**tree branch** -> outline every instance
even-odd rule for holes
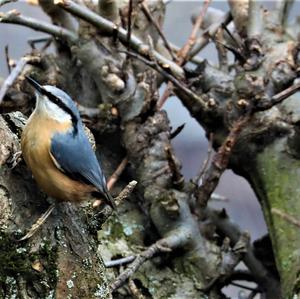
[[[165,36],[160,27],[152,16],[149,10],[147,5],[143,2],[140,5],[141,9],[149,21],[153,24],[156,29],[158,33],[162,39],[165,46],[171,56],[173,60],[174,62],[176,58],[170,45],[168,41]]]
[[[140,60],[160,73],[167,79],[173,83],[176,87],[196,102],[200,106],[204,109],[206,108],[206,105],[202,98],[200,97],[192,91],[187,87],[175,77],[171,74],[164,70],[164,68],[159,65],[155,62],[147,59],[143,57],[138,54],[126,51],[120,51]],[[161,104],[159,102],[158,104],[158,108],[161,108]]]
[[[119,266],[120,266],[130,263],[135,260],[136,256],[127,256],[129,257],[125,257],[120,259],[113,260],[105,262],[104,263],[105,267],[108,268]]]
[[[23,70],[24,68],[28,63],[36,61],[36,62],[40,60],[40,58],[39,57],[29,56],[25,56],[21,58],[15,67],[6,79],[1,87],[0,92],[0,105],[3,100],[5,95],[10,87],[12,86],[14,82]]]
[[[227,167],[231,153],[237,141],[239,135],[241,131],[248,122],[251,116],[247,115],[243,116],[234,123],[230,132],[227,137],[219,148],[213,159],[213,160],[207,172],[207,176],[204,180],[202,185],[197,189],[195,191],[196,200],[200,207],[205,207],[209,199],[211,195],[217,186],[218,183],[221,176]]]
[[[295,93],[300,90],[300,82],[299,82],[292,85],[286,89],[275,95],[271,97],[272,98],[268,100],[261,103],[259,101],[258,104],[254,107],[254,111],[263,111],[267,110],[280,103]]]
[[[196,36],[200,28],[203,21],[203,19],[208,8],[208,6],[211,0],[205,0],[202,8],[200,11],[199,15],[196,20],[191,33],[188,39],[188,40],[178,53],[178,57],[177,61],[178,65],[184,65],[187,60],[188,54],[189,56],[190,51],[194,45],[196,40]]]
[[[246,265],[249,269],[255,278],[257,282],[264,291],[269,294],[269,298],[278,298],[280,294],[280,289],[279,282],[271,275],[260,261],[255,257],[252,246],[249,246],[247,251],[243,259]],[[218,230],[222,232],[225,236],[229,237],[232,243],[235,244],[237,243],[241,234],[240,228],[234,223],[230,219],[227,215],[225,210],[218,212],[213,210],[207,207],[203,213],[215,224]]]
[[[117,27],[115,24],[103,18],[85,7],[79,5],[72,1],[68,0],[56,0],[55,3],[72,14],[94,25],[95,27],[100,29],[104,32],[112,36],[116,31],[119,39],[122,43],[127,44],[127,39],[128,33],[125,29]],[[184,72],[182,68],[177,65],[173,62],[167,59],[156,51],[153,51],[153,54],[158,63],[162,66],[168,66],[173,75],[179,78],[184,78]],[[150,50],[150,47],[142,42],[142,41],[135,36],[131,34],[129,42],[130,47],[141,55],[143,56],[147,56]]]
[[[261,2],[255,0],[251,0],[249,1],[248,18],[248,23],[247,30],[248,38],[253,38],[261,35],[262,34],[263,26],[263,18],[261,6]]]
[[[147,260],[152,258],[155,254],[169,252],[172,250],[168,246],[168,239],[166,238],[160,240],[156,242],[144,251],[138,255],[137,255],[135,259],[132,263],[125,271],[121,273],[111,285],[110,287],[112,291],[114,291],[120,287],[139,269]]]
[[[294,0],[277,0],[276,2],[276,6],[275,10],[278,21],[278,24],[282,26],[283,27],[285,27],[287,24],[290,11],[294,3]]]
[[[77,41],[78,37],[76,34],[69,30],[38,20],[37,20],[33,18],[21,16],[20,13],[15,10],[13,10],[7,13],[0,13],[0,23],[8,23],[25,26],[35,30],[50,34],[58,38],[62,38],[71,43],[75,43]]]
[[[188,60],[189,60],[199,53],[208,43],[210,38],[214,36],[216,36],[215,35],[222,24],[226,24],[225,25],[229,24],[232,19],[230,12],[228,12],[217,22],[209,26],[196,41],[194,46],[191,50],[187,59]]]
[[[16,2],[18,0],[0,0],[0,7],[4,5],[12,2]]]

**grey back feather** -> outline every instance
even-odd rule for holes
[[[107,191],[105,178],[95,154],[85,134],[81,123],[78,123],[78,133],[74,135],[71,129],[68,133],[57,133],[52,137],[51,144],[51,153],[57,161],[61,167],[70,177],[93,185],[106,197]]]

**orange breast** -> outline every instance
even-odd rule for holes
[[[72,123],[61,123],[38,114],[34,113],[30,118],[22,133],[21,144],[22,152],[25,162],[31,170],[35,179],[42,190],[46,192],[50,196],[56,199],[64,201],[80,201],[92,198],[91,197],[90,193],[97,189],[93,187],[71,179],[56,167],[50,155],[50,147],[51,137],[58,132],[65,132],[70,129]]]

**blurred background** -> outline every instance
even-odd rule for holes
[[[211,204],[217,207],[224,207],[232,219],[239,224],[242,229],[249,231],[253,241],[266,233],[266,228],[262,213],[258,202],[248,183],[242,178],[234,174],[231,170],[227,170],[222,177],[216,192],[227,198],[225,201],[216,201]],[[173,130],[185,122],[184,130],[172,141],[178,158],[182,164],[182,171],[187,181],[192,178],[199,172],[207,154],[208,143],[203,130],[199,124],[190,116],[188,111],[184,108],[176,97],[170,97],[164,107],[168,113]],[[167,5],[164,27],[164,31],[167,38],[174,44],[180,47],[184,45],[187,40],[192,28],[191,17],[193,13],[198,14],[202,5],[202,1],[170,1]],[[20,26],[4,24],[0,24],[0,76],[4,78],[8,75],[4,49],[7,44],[9,48],[9,56],[14,59],[17,59],[29,51],[28,39],[46,36],[43,34]],[[1,11],[4,12],[12,9],[16,9],[26,16],[31,16],[42,20],[49,21],[49,18],[37,7],[23,2],[9,4],[1,7]],[[200,52],[200,57],[207,59],[213,63],[217,63],[217,55],[214,45],[210,44]],[[209,6],[228,12],[229,8],[226,1],[215,1],[213,0]],[[238,289],[230,288],[226,294],[232,298],[237,298]],[[274,3],[268,0],[264,5],[271,7]],[[163,93],[165,87],[161,87],[161,93]],[[293,9],[293,15],[297,11]],[[300,7],[299,2],[295,4]]]

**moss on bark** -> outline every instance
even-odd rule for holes
[[[257,155],[256,168],[254,172],[250,174],[253,186],[260,199],[267,223],[273,246],[277,265],[281,278],[283,293],[283,298],[295,298],[294,295],[300,295],[300,235],[299,228],[282,217],[272,212],[272,209],[277,209],[299,220],[300,210],[299,200],[300,192],[299,184],[300,180],[300,160],[294,158],[288,153],[287,142],[287,138],[282,138],[267,146],[262,152]]]

